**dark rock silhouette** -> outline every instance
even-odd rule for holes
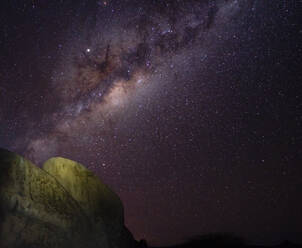
[[[245,246],[245,242],[243,239],[232,234],[226,233],[214,233],[210,234],[197,236],[191,238],[187,241],[181,244],[176,245],[172,246],[169,246],[169,248],[189,248],[210,247],[243,247]]]
[[[232,234],[226,233],[212,233],[214,234],[209,234],[205,235],[197,236],[190,239],[187,244],[191,247],[198,247],[202,245],[203,247],[218,246],[223,246],[240,247],[245,245],[245,241],[243,239]]]
[[[226,247],[234,247],[257,248],[280,248],[284,247],[293,248],[302,248],[302,246],[293,243],[288,241],[284,241],[279,245],[272,246],[250,245],[242,238],[230,233],[213,233],[209,234],[197,236],[196,236],[181,244],[171,246],[163,247],[156,247],[159,248],[193,248]]]
[[[139,248],[147,248],[148,247],[147,242],[147,241],[143,239],[139,241]]]
[[[29,161],[18,155],[0,148],[0,248],[34,247],[45,248],[82,247],[123,248],[134,247],[138,244],[124,225],[123,206],[118,196],[105,185],[91,172],[81,165],[73,161],[61,158],[54,158],[44,163],[44,169],[40,169]]]
[[[22,157],[5,149],[0,149],[0,248],[61,248],[65,247],[80,248],[148,248],[147,242],[143,240],[137,242],[124,224],[124,216],[122,203],[118,196],[96,176],[79,163],[60,157],[52,158],[45,162],[41,169]],[[187,242],[177,245],[163,248],[190,248],[223,247],[250,247],[259,248],[264,246],[247,245],[243,239],[232,234],[226,233],[215,233],[191,238]],[[289,241],[285,241],[279,245],[269,247],[302,247]]]

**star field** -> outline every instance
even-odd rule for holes
[[[286,239],[301,242],[301,194],[302,120],[301,81],[301,40],[302,30],[298,20],[301,1],[219,0],[215,1],[181,0],[73,1],[12,1],[1,3],[0,14],[1,33],[0,38],[1,55],[0,60],[0,146],[19,153],[39,164],[54,156],[63,156],[80,162],[92,170],[118,193],[124,203],[126,224],[137,240],[145,238],[150,245],[174,244],[196,235],[214,232],[230,232],[245,238],[250,242],[271,244]]]

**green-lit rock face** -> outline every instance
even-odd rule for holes
[[[123,224],[123,206],[118,196],[104,184],[92,172],[88,170],[82,165],[76,162],[60,157],[50,159],[43,164],[43,169],[56,178],[78,203],[79,203],[91,220],[96,228],[105,224],[105,229],[109,242],[112,247],[119,247],[124,227]]]
[[[123,208],[122,203],[117,195],[104,184],[92,172],[88,170],[82,165],[76,162],[63,158],[58,157],[50,159],[43,164],[43,169],[56,178],[71,195],[81,206],[89,217],[91,217],[93,221],[97,222],[100,218],[107,223],[115,222],[121,225],[123,222]]]
[[[0,149],[0,193],[2,222],[1,225],[1,238],[2,246],[15,247],[19,245],[24,245],[41,244],[42,247],[61,247],[68,241],[69,237],[75,236],[79,237],[79,232],[83,233],[88,232],[90,223],[84,213],[78,204],[62,186],[58,183],[56,179],[44,171],[35,166],[29,161],[13,153]]]
[[[78,163],[62,158],[53,158],[44,163],[43,169],[38,168],[29,161],[16,154],[0,149],[0,247],[18,248],[23,247],[56,248],[70,247],[76,248],[89,247],[93,248],[99,247],[106,248],[133,247],[136,243],[132,236],[123,225],[123,206],[118,196],[99,180],[94,174]]]

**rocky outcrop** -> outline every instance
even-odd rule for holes
[[[124,222],[123,206],[121,201],[118,196],[95,175],[81,164],[71,160],[59,157],[55,157],[48,160],[44,163],[43,168],[44,170],[56,178],[60,183],[80,205],[93,224],[94,228],[102,229],[105,225],[105,230],[107,235],[108,241],[111,247],[124,247],[126,243],[122,241],[128,233],[125,229]]]
[[[105,185],[91,172],[81,165],[73,161],[61,158],[54,158],[47,161],[41,169],[22,157],[6,150],[0,149],[0,248],[8,247],[13,248],[21,247],[58,248],[70,246],[75,247],[100,247],[105,248],[134,247],[136,243],[132,236],[124,226],[123,217],[123,206],[118,196]]]

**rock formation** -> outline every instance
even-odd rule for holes
[[[80,164],[63,158],[53,158],[45,162],[42,170],[21,156],[0,148],[0,248],[7,248],[23,247],[58,248],[70,246],[80,248],[84,247],[121,248],[135,247],[137,243],[124,225],[123,206],[118,196],[105,185],[90,171]]]

